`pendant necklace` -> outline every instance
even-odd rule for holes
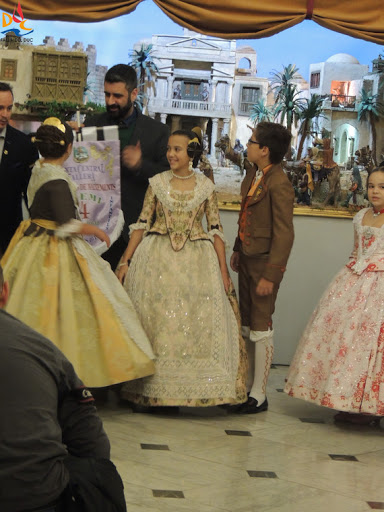
[[[181,180],[185,180],[190,178],[194,176],[195,175],[195,171],[192,171],[192,173],[186,176],[180,176],[174,173],[173,169],[171,172],[172,172],[173,177]]]
[[[373,217],[378,217],[380,214],[384,213],[384,209],[382,209],[378,211],[375,210],[375,208],[373,208]]]

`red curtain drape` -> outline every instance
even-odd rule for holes
[[[178,0],[153,0],[172,20],[183,26],[205,34],[227,38],[259,38],[269,36],[295,25],[308,18],[329,29],[379,44],[384,44],[384,13],[383,0]],[[21,5],[25,18],[30,19],[71,21],[80,22],[93,22],[105,20],[132,12],[142,0],[63,0],[59,2],[52,0],[22,0]],[[19,0],[0,0],[0,9],[9,13],[13,12]]]

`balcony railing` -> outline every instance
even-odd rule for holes
[[[231,104],[209,102],[189,100],[187,99],[167,99],[155,98],[151,99],[148,106],[150,110],[161,113],[167,113],[174,114],[185,113],[185,111],[200,115],[209,115],[213,117],[215,115],[223,117],[223,116],[228,117],[231,113]]]
[[[331,102],[331,107],[338,108],[349,108],[354,109],[356,105],[356,96],[337,95],[331,94],[333,95],[327,95],[327,100],[328,98]]]

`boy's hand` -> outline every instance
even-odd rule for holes
[[[266,296],[272,294],[273,290],[274,283],[262,277],[261,277],[257,285],[256,290],[256,294],[260,296]]]
[[[233,271],[237,273],[239,272],[239,268],[240,254],[238,251],[234,251],[230,259],[230,266]]]

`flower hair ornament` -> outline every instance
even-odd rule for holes
[[[64,133],[66,132],[66,128],[65,127],[58,118],[54,117],[48,117],[42,124],[44,125],[53,126],[60,130],[60,131]]]
[[[193,143],[198,144],[200,144],[200,142],[198,138],[199,137],[195,137],[188,142],[188,146],[192,145]]]
[[[51,118],[48,118],[43,122],[41,126],[45,125],[48,126],[52,126],[64,133],[66,132],[66,128],[65,127],[58,118],[53,117],[49,117]],[[33,136],[31,139],[32,143],[39,142],[44,142],[43,140]],[[62,140],[58,141],[51,141],[49,142],[59,144],[62,146],[66,145],[65,144],[65,140]]]

